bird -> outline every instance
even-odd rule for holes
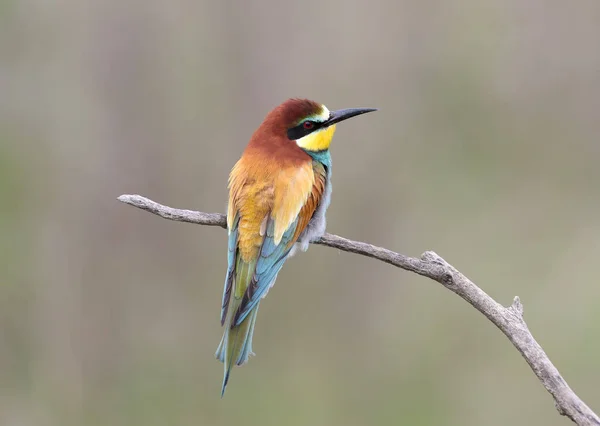
[[[252,339],[260,302],[274,284],[285,260],[299,251],[307,251],[310,242],[318,240],[326,231],[326,211],[330,203],[332,189],[330,144],[338,123],[353,117],[378,110],[374,108],[354,108],[331,111],[324,105],[308,99],[291,98],[271,110],[251,137],[241,157],[231,170],[228,183],[229,195],[227,211],[228,246],[227,257],[228,263],[221,305],[221,325],[225,328],[215,356],[225,364],[221,392],[223,398],[233,365],[244,365],[252,353]]]

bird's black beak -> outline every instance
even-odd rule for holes
[[[337,123],[356,116],[370,112],[377,111],[377,108],[351,108],[349,109],[343,109],[335,111],[331,111],[329,119],[322,124],[326,127]]]

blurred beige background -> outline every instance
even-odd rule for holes
[[[600,196],[600,4],[596,1],[352,1],[255,2],[103,0],[85,1],[0,0],[0,424],[9,426],[182,425],[564,425],[570,422],[556,414],[552,400],[505,337],[470,306],[435,283],[369,259],[317,246],[288,262],[260,311],[251,363],[234,371],[225,399],[218,399],[223,367],[212,357],[221,336],[219,308],[226,263],[226,233],[219,229],[165,221],[115,201],[121,193],[139,193],[175,207],[224,212],[227,174],[267,111],[292,95],[311,98],[335,108],[373,106],[381,111],[340,125],[333,143],[333,195],[327,230],[417,256],[428,248],[437,251],[505,306],[519,294],[530,328],[574,390],[596,411],[600,410]]]

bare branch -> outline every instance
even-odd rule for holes
[[[363,242],[354,241],[331,234],[325,234],[320,240],[313,243],[327,246],[377,259],[405,270],[413,272],[436,281],[465,300],[484,315],[502,331],[521,354],[541,382],[554,399],[557,410],[578,425],[589,425],[600,426],[600,419],[571,389],[530,332],[523,318],[523,306],[517,296],[509,308],[499,304],[460,272],[433,251],[427,251],[419,258],[414,258]],[[174,209],[157,203],[139,195],[121,195],[118,200],[171,220],[226,228],[226,216],[218,213],[204,213],[195,211]]]

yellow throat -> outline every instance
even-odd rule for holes
[[[322,129],[320,129],[301,138],[296,141],[297,145],[303,149],[310,151],[320,151],[325,150],[329,148],[336,128],[335,124]]]

